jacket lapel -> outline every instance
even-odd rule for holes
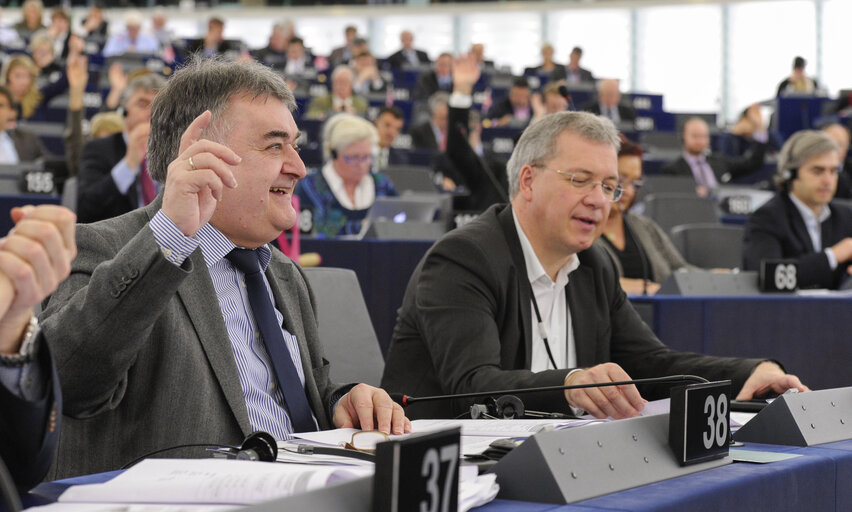
[[[805,248],[805,252],[816,252],[811,239],[801,215],[798,209],[791,199],[785,195],[784,200],[787,207],[788,214],[794,235],[799,242]]]
[[[594,352],[596,333],[595,311],[590,310],[589,306],[594,304],[594,299],[588,296],[588,290],[595,289],[592,269],[582,264],[570,274],[568,284],[566,288],[566,297],[571,319],[571,325],[573,330],[576,355],[577,367],[591,366],[595,360]]]
[[[513,218],[511,205],[507,205],[504,209],[497,214],[498,221],[503,231],[516,273],[517,285],[519,292],[519,313],[521,320],[521,330],[523,334],[525,368],[530,368],[532,357],[532,339],[531,286],[528,279],[523,252]]]

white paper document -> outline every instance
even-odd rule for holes
[[[310,491],[334,483],[372,474],[372,468],[315,466],[263,463],[218,459],[146,459],[108,482],[71,487],[60,496],[59,502],[155,503],[234,504],[250,504]]]
[[[107,503],[53,503],[48,505],[28,508],[25,512],[228,512],[242,509],[244,505],[193,505],[139,504]]]

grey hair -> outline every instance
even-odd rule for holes
[[[432,94],[428,99],[428,106],[430,114],[433,114],[438,107],[442,105],[448,105],[450,94],[444,91],[439,91]]]
[[[364,140],[369,140],[372,146],[378,145],[378,134],[374,125],[368,121],[356,115],[345,113],[339,113],[330,118],[324,125],[322,138],[323,140],[323,153],[326,160],[330,159],[332,150],[339,151],[354,143]]]
[[[262,97],[279,99],[292,112],[296,107],[294,96],[285,83],[283,78],[269,68],[254,61],[227,61],[221,58],[196,59],[174,73],[165,86],[156,96],[152,106],[151,125],[148,147],[148,168],[152,178],[164,183],[169,163],[178,156],[181,136],[192,121],[206,110],[210,110],[212,115],[210,124],[201,137],[222,141],[227,131],[222,123],[232,98],[239,95],[252,99]]]
[[[349,66],[345,64],[341,64],[334,68],[331,74],[331,81],[333,82],[340,74],[345,72],[349,72],[350,76],[354,79],[354,72]]]
[[[621,144],[618,131],[613,123],[608,119],[585,112],[562,112],[548,115],[528,127],[523,133],[515,147],[507,164],[507,170],[509,189],[509,197],[514,198],[519,190],[519,182],[521,170],[526,164],[541,164],[552,159],[558,151],[557,140],[562,133],[566,132],[575,134],[590,141],[611,146],[617,154]]]
[[[793,171],[797,170],[811,158],[820,156],[833,151],[838,152],[839,148],[835,141],[823,132],[814,130],[802,130],[793,134],[784,144],[779,152],[777,164],[778,168],[773,180],[778,190],[786,190],[789,183],[793,177]]]
[[[126,110],[129,99],[135,92],[140,90],[153,92],[157,92],[165,87],[167,81],[162,76],[152,73],[146,73],[137,76],[131,79],[121,94],[120,105]]]

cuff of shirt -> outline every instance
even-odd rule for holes
[[[829,247],[824,249],[824,251],[827,257],[830,268],[833,270],[837,269],[838,263],[837,259],[834,254],[833,249]]]
[[[760,143],[767,143],[769,138],[768,133],[769,132],[764,130],[762,131],[757,131],[753,132],[752,137],[754,140]]]
[[[472,96],[470,95],[459,92],[453,92],[450,96],[448,103],[449,107],[463,109],[472,107],[473,101]]]
[[[573,415],[578,418],[588,413],[583,409],[573,406],[569,404],[569,408],[570,408]],[[581,370],[579,367],[568,372],[565,377],[563,381],[564,383],[570,375]]]
[[[111,170],[111,174],[116,186],[121,193],[126,195],[133,184],[136,180],[136,177],[138,173],[138,169],[135,170],[128,166],[125,159],[121,159]]]
[[[155,215],[150,222],[149,225],[164,257],[170,262],[179,267],[199,245],[199,241],[194,238],[186,237],[168,216],[160,210]]]
[[[13,395],[21,399],[32,402],[38,400],[44,396],[44,386],[43,373],[38,356],[34,360],[20,367],[0,366],[0,385],[2,385]],[[44,342],[42,337],[38,336],[35,341],[34,351],[37,355],[40,349],[39,345]]]

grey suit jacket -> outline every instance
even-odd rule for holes
[[[13,142],[20,161],[23,162],[30,162],[42,157],[50,155],[40,138],[34,133],[21,128],[15,128],[7,132]]]
[[[233,353],[213,284],[200,250],[195,250],[180,268],[165,260],[148,224],[161,205],[160,197],[149,206],[99,223],[77,226],[78,253],[70,275],[49,300],[41,318],[44,335],[53,352],[64,398],[64,419],[56,462],[49,475],[52,479],[117,469],[139,456],[158,449],[189,443],[238,444],[252,431]],[[306,381],[305,390],[321,429],[331,428],[330,407],[348,388],[330,384],[327,364],[318,340],[312,294],[299,267],[275,249],[266,272],[278,309],[284,314],[284,327],[298,338]],[[169,451],[162,457],[201,456],[202,449]]]
[[[532,334],[531,290],[520,243],[509,205],[495,205],[472,222],[447,234],[432,247],[418,266],[408,285],[387,356],[382,386],[389,391],[419,396],[561,385],[570,369],[531,372]],[[611,260],[598,248],[594,246],[578,254],[580,265],[570,276],[566,291],[579,368],[610,361],[618,363],[634,378],[693,373],[709,379],[732,379],[733,388],[739,390],[759,360],[716,357],[674,351],[665,346],[642,321],[623,293]],[[405,410],[409,418],[430,417],[451,418],[465,411],[471,403],[463,401],[414,403]],[[562,391],[522,395],[527,409],[543,411],[568,411]]]

